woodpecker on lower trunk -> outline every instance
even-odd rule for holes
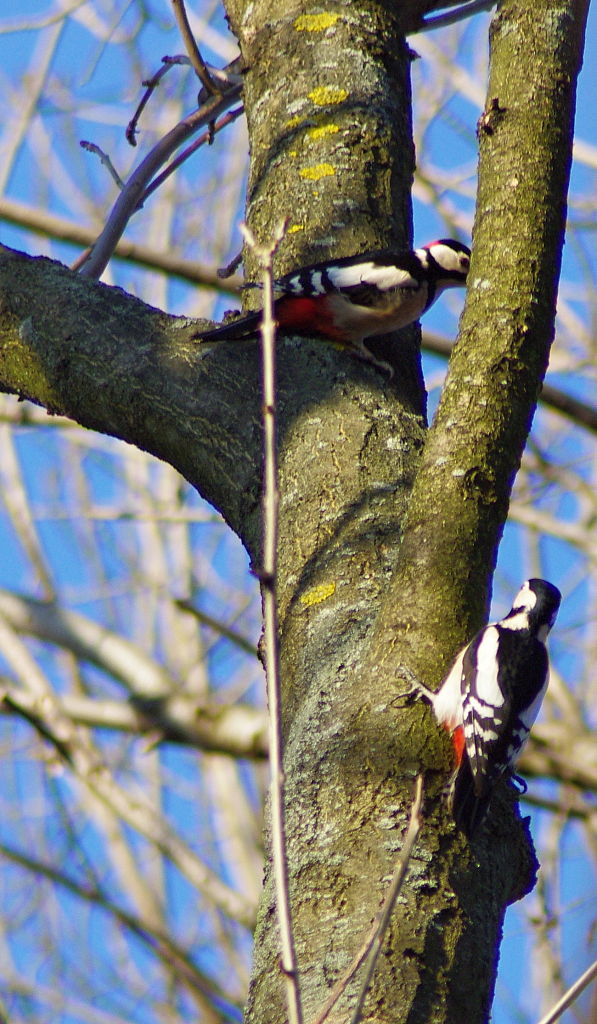
[[[275,289],[284,293],[275,301],[274,310],[279,328],[301,334],[318,334],[350,349],[361,358],[376,365],[388,366],[375,359],[364,343],[365,339],[390,332],[406,326],[419,318],[445,289],[465,285],[470,263],[470,248],[454,239],[442,239],[421,248],[401,253],[378,251],[311,265],[290,273],[275,281]],[[255,311],[195,336],[202,341],[216,341],[242,337],[256,333],[261,319],[261,311]]]
[[[502,619],[481,629],[469,644],[460,651],[439,690],[435,692],[415,681],[411,690],[431,703],[438,723],[451,733],[455,752],[456,768],[451,782],[449,798],[454,819],[470,838],[485,818],[496,782],[504,775],[514,776],[515,764],[527,740],[547,689],[549,672],[546,638],[555,621],[562,596],[555,586],[541,579],[530,579],[524,583],[515,598],[510,612]]]

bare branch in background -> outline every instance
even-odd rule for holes
[[[198,110],[185,118],[165,135],[144,159],[125,184],[109,216],[104,229],[98,238],[88,259],[79,272],[87,277],[100,278],[133,212],[137,209],[143,195],[157,171],[183,143],[205,125],[214,121],[232,105],[240,94],[241,85],[231,87],[224,95],[214,97]]]
[[[173,939],[172,935],[161,932],[149,921],[119,906],[101,889],[73,878],[64,870],[57,870],[54,866],[5,844],[0,844],[0,854],[7,859],[27,869],[36,879],[45,878],[84,901],[101,908],[111,915],[121,926],[130,931],[145,944],[159,954],[165,964],[169,964],[175,979],[189,987],[198,998],[197,1004],[206,1015],[208,1020],[212,1017],[211,1000],[230,999],[229,993],[224,992],[214,979],[208,977],[195,965],[185,949]]]
[[[229,277],[224,284],[218,271],[191,259],[186,259],[169,251],[160,251],[149,246],[121,238],[114,251],[115,257],[143,266],[151,270],[158,270],[187,281],[194,285],[207,286],[226,293],[237,293],[244,282],[241,276]],[[90,227],[85,227],[66,219],[26,205],[16,200],[0,198],[0,219],[54,239],[90,247],[97,237],[97,231]]]
[[[554,1024],[569,1007],[575,1002],[578,997],[585,989],[597,976],[597,961],[595,961],[571,987],[546,1016],[544,1016],[538,1024]]]
[[[597,432],[597,408],[548,384],[544,384],[539,397],[541,403],[568,417],[576,423],[593,432]],[[453,349],[454,345],[450,340],[439,335],[424,331],[422,337],[422,346],[425,350],[449,359]]]
[[[145,737],[152,746],[164,743],[183,744],[198,750],[254,760],[264,760],[267,756],[267,717],[264,711],[246,705],[218,706],[202,706],[190,698],[174,694],[161,699],[124,702],[120,699],[105,699],[65,694],[55,698],[61,713],[75,725],[126,732],[132,736]],[[36,698],[6,681],[0,683],[0,714],[20,714],[33,724],[39,733],[44,735],[44,712]]]

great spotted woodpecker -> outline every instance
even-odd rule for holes
[[[388,367],[375,359],[364,343],[365,339],[399,329],[418,319],[445,289],[465,285],[470,262],[470,249],[454,239],[442,239],[421,248],[401,253],[378,251],[310,265],[276,280],[275,287],[284,294],[275,301],[275,314],[279,328],[302,334],[318,334],[347,347],[362,358],[377,365]],[[196,336],[203,341],[216,341],[242,337],[255,333],[261,319],[261,311],[256,311]]]
[[[511,610],[503,619],[480,630],[469,644],[460,651],[439,690],[435,693],[417,681],[412,684],[411,693],[417,693],[431,703],[438,723],[451,733],[455,752],[456,768],[450,784],[449,800],[455,821],[469,837],[476,831],[486,815],[495,783],[504,775],[514,776],[514,766],[527,740],[547,689],[549,670],[545,641],[557,615],[561,599],[560,591],[546,580],[533,578],[524,583],[515,598]]]

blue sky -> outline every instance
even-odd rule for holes
[[[37,107],[47,135],[25,140],[6,171],[5,195],[86,224],[90,214],[84,200],[96,197],[100,218],[114,193],[99,161],[70,142],[89,138],[111,154],[123,175],[138,161],[162,126],[154,107],[144,119],[136,151],[123,144],[122,134],[139,98],[138,78],[155,70],[163,53],[180,52],[180,45],[164,4],[149,5],[155,17],[139,34],[139,76],[132,79],[123,55],[136,28],[138,11],[132,3],[112,14],[109,4],[100,8],[105,19],[113,18],[112,42],[105,46],[86,21],[72,18],[64,29],[54,25],[0,35],[0,92],[6,94],[7,117],[16,125],[28,89],[20,83],[23,72],[42,75],[44,57],[55,47]],[[502,615],[519,583],[540,565],[566,596],[552,645],[556,664],[573,683],[578,659],[575,649],[587,626],[583,616],[589,598],[585,559],[572,545],[547,536],[534,545],[527,532],[514,523],[507,527],[499,558],[494,595],[494,615]],[[39,521],[39,532],[52,577],[73,606],[103,620],[119,623],[128,611],[128,596],[116,593],[141,549],[134,524],[95,523],[90,531],[115,593],[109,600],[94,597],[94,573],[83,556],[85,537],[74,532],[72,521],[48,517]],[[590,934],[597,906],[594,870],[576,824],[568,824],[559,853],[557,914],[563,917],[565,979],[571,981],[597,954],[596,938]],[[530,932],[526,916],[538,908],[535,896],[507,913],[493,1024],[531,1023],[537,1016],[537,990],[528,971]],[[61,469],[62,441],[52,427],[18,434],[15,445],[26,492],[34,507],[74,505],[80,478]],[[241,546],[207,510],[191,531],[193,546],[210,548],[217,592],[205,585],[196,598],[211,614],[230,611],[232,582],[243,576],[248,595],[257,593]],[[425,137],[425,154],[449,167],[470,165],[470,179],[475,177],[475,123],[480,111],[474,103],[460,95],[446,107]],[[596,312],[583,300],[588,262],[593,281],[597,272],[593,231],[570,233],[564,254],[562,294],[584,322]],[[124,499],[127,481],[116,469],[119,446],[89,451],[80,457],[89,493],[97,504],[106,506]],[[590,439],[571,430],[555,438],[545,412],[537,414],[533,439],[562,464],[573,464],[591,486],[594,480]],[[0,585],[38,592],[38,580],[6,514],[0,514]],[[597,16],[593,5],[578,95],[577,132],[588,144],[597,148],[594,111],[597,70],[593,57],[597,44]],[[179,180],[183,216],[190,216],[196,188],[206,206],[212,201],[212,173],[225,157],[231,137],[222,135]],[[2,223],[2,242],[36,254],[47,253],[68,263],[78,254],[76,249]],[[203,261],[225,262],[239,242],[238,231],[224,241],[206,224],[206,237],[189,237],[184,254]],[[156,292],[156,278],[114,260],[108,278],[151,302]],[[178,314],[197,312],[198,290],[159,280],[161,305]],[[467,25],[461,56],[471,71],[483,60],[487,17],[477,17]],[[462,298],[454,294],[431,310],[424,326],[454,336]],[[211,678],[238,679],[243,672],[239,653],[214,644],[209,654]],[[446,233],[444,220],[428,204],[415,200],[415,238],[420,243]],[[173,110],[190,110],[196,89],[190,75],[173,70],[166,91]],[[154,197],[131,225],[130,236],[149,239],[159,248],[159,197]],[[554,382],[594,402],[594,376],[569,374],[562,357]],[[572,521],[576,513],[572,497],[547,490],[542,505]],[[578,162],[572,170],[572,192],[588,194],[595,181],[595,169]],[[523,808],[533,818],[533,833],[548,845],[551,819],[544,812]],[[23,0],[17,17],[21,23],[31,14],[39,20],[53,5]],[[472,216],[473,198],[454,194],[464,237]],[[254,602],[239,618],[240,626],[257,637],[257,607]],[[175,916],[189,897],[184,884],[170,880]],[[434,382],[444,363],[425,356],[425,378]],[[204,47],[207,58],[221,64],[232,37],[219,48]],[[45,653],[48,674],[59,680],[58,656]],[[197,507],[200,501],[181,483],[185,507]],[[193,779],[193,765],[177,760],[177,770]],[[172,812],[182,823],[188,811],[182,799]],[[219,312],[235,303],[226,297],[213,307]],[[254,672],[247,687],[253,695],[260,685]],[[64,84],[59,89],[53,81],[59,69]],[[138,950],[141,971],[147,954]],[[582,211],[574,209],[570,220],[580,219]],[[244,144],[240,125],[234,138]],[[243,190],[230,186],[230,197]],[[26,944],[16,954],[27,957]],[[19,771],[18,786],[26,785]],[[552,789],[540,787],[548,798]]]

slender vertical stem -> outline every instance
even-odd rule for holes
[[[263,594],[265,657],[269,711],[270,787],[272,850],[281,954],[281,965],[285,980],[289,1024],[302,1024],[302,1011],[290,908],[285,824],[283,750],[281,723],[279,644],[276,584],[277,580],[278,514],[279,503],[277,444],[275,321],[273,315],[273,283],[272,258],[287,228],[285,222],[280,225],[269,247],[260,247],[245,224],[242,229],[244,236],[259,260],[263,274],[263,317],[261,326],[264,447],[263,533],[262,567],[260,575]]]

